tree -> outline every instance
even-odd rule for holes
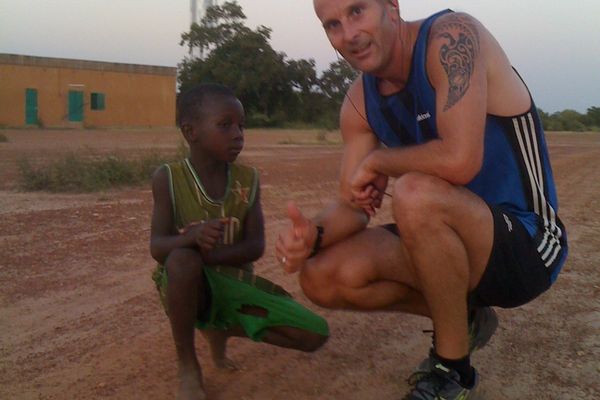
[[[240,99],[250,112],[263,114],[268,117],[272,117],[286,97],[290,96],[292,91],[291,85],[288,80],[284,60],[284,54],[278,53],[272,49],[268,42],[270,31],[266,29],[253,31],[241,35],[237,35],[213,51],[205,63],[205,77],[235,89]]]
[[[303,93],[310,93],[318,84],[315,67],[315,63],[314,59],[305,60],[301,59],[299,60],[293,60],[287,61],[288,78],[294,89]]]
[[[338,126],[338,111],[346,91],[357,74],[345,61],[336,61],[318,78],[313,59],[287,60],[285,53],[276,51],[270,46],[271,30],[261,25],[254,30],[243,25],[246,18],[239,4],[227,2],[220,6],[210,7],[200,24],[192,24],[189,32],[182,33],[180,45],[189,47],[189,55],[179,64],[178,79],[180,91],[202,82],[217,82],[232,88],[246,107],[248,126],[281,126],[299,122],[331,128]]]
[[[339,60],[335,62],[332,62],[328,70],[324,71],[320,79],[320,87],[324,94],[328,97],[341,105],[344,97],[351,84],[359,74],[344,60]]]
[[[184,33],[181,36],[180,46],[187,45],[191,55],[194,48],[198,49],[201,58],[207,53],[231,39],[235,36],[241,34],[247,33],[251,30],[245,26],[243,22],[246,18],[240,6],[235,2],[227,2],[220,6],[213,6],[208,8],[205,15],[201,20],[200,25],[193,23],[190,28],[190,32]]]
[[[549,114],[538,108],[538,110],[543,126],[546,131],[572,131],[576,132],[591,131],[600,131],[600,107],[589,107],[586,114],[582,114],[574,110],[569,110],[569,109]]]
[[[587,114],[586,114],[588,121],[588,123],[590,127],[594,127],[598,129],[600,129],[600,107],[591,107],[587,109]]]
[[[245,105],[249,114],[256,113],[271,118],[277,110],[279,105],[290,95],[292,89],[287,76],[286,65],[284,61],[285,54],[274,51],[269,43],[271,30],[263,25],[251,30],[244,25],[245,16],[240,6],[236,3],[225,2],[222,6],[210,7],[200,24],[192,24],[190,32],[182,34],[181,45],[187,45],[191,55],[185,58],[179,66],[179,83],[182,90],[201,82],[218,82],[234,89],[236,94]],[[198,50],[200,57],[193,56],[194,50]]]

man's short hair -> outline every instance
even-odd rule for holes
[[[181,127],[184,123],[192,121],[198,117],[207,98],[218,96],[236,98],[234,92],[229,88],[223,85],[215,83],[201,83],[180,93],[177,98],[176,111],[176,123],[178,127]]]

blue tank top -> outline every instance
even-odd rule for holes
[[[541,258],[547,267],[553,271],[551,278],[553,282],[566,258],[568,250],[566,232],[557,214],[558,203],[542,125],[533,100],[531,100],[531,108],[523,114],[510,117],[501,117],[488,114],[486,119],[483,164],[478,174],[465,186],[489,204],[500,207],[518,218],[535,241]],[[409,78],[404,89],[390,96],[382,96],[378,89],[379,78],[369,74],[363,74],[364,97],[368,123],[379,140],[388,147],[421,144],[439,137],[436,125],[436,105],[435,90],[430,84],[426,69],[426,57],[428,36],[433,23],[438,17],[452,11],[444,10],[427,18],[421,25],[415,45]]]

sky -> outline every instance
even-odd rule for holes
[[[501,44],[515,67],[526,81],[537,105],[549,113],[571,108],[583,113],[591,106],[600,106],[600,0],[400,0],[401,16],[408,20],[419,19],[445,8],[467,12],[479,19],[492,33]],[[169,66],[176,66],[186,54],[186,49],[179,46],[180,34],[190,29],[190,0],[0,0],[0,53]],[[246,24],[252,28],[262,24],[273,29],[271,44],[274,49],[286,53],[289,59],[315,59],[319,72],[337,59],[313,11],[311,0],[238,0],[247,17]]]

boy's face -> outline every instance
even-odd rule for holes
[[[233,97],[219,96],[215,96],[210,99],[207,99],[202,106],[202,110],[196,120],[191,124],[192,136],[189,141],[192,149],[197,148],[200,153],[205,157],[209,157],[215,160],[227,162],[233,162],[242,150],[244,143],[244,139],[243,132],[245,120],[244,110],[240,101]]]

